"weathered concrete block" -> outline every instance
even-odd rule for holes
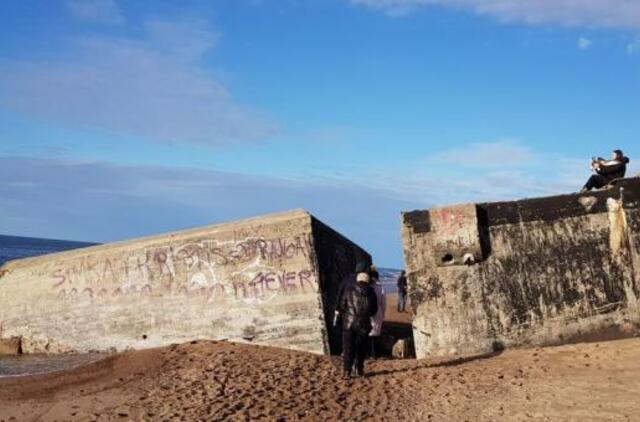
[[[503,346],[512,347],[555,344],[623,335],[634,335],[640,332],[640,308],[637,300],[640,290],[640,179],[627,179],[608,191],[508,202],[467,205],[429,211],[417,211],[403,214],[403,244],[409,283],[409,292],[414,310],[414,340],[418,357],[490,352]],[[465,262],[464,255],[475,257]]]
[[[0,339],[20,335],[24,353],[139,349],[198,339],[225,339],[323,353],[339,349],[339,338],[328,329],[337,287],[343,276],[353,271],[357,259],[371,260],[366,252],[302,210],[123,242],[103,245],[10,262],[1,269],[0,284]]]

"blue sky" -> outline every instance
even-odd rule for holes
[[[399,227],[399,211],[453,203],[511,199],[576,191],[589,174],[588,159],[620,147],[631,157],[633,174],[640,170],[636,162],[640,149],[640,3],[633,0],[490,0],[209,0],[205,1],[9,0],[0,4],[0,198],[0,233],[94,241],[111,241],[294,208],[303,207],[369,250],[380,265],[402,266]]]

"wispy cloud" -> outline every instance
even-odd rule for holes
[[[2,202],[0,209],[0,233],[99,241],[110,241],[192,227],[296,208],[304,208],[366,248],[384,265],[400,265],[401,259],[398,219],[401,210],[415,208],[415,204],[400,199],[382,190],[361,185],[284,179],[199,169],[115,165],[110,163],[0,157],[0,195]],[[336,207],[336,203],[350,206]]]
[[[451,8],[471,11],[479,14],[492,16],[507,22],[521,22],[529,24],[557,24],[569,26],[604,27],[609,27],[633,29],[640,29],[640,2],[632,0],[483,0],[347,0],[352,4],[372,7],[393,15],[405,14],[417,8],[430,6]]]
[[[586,50],[590,48],[593,43],[591,40],[584,37],[580,37],[579,39],[578,37],[577,44],[578,48],[582,50]]]
[[[347,176],[352,180],[357,180],[363,185],[374,187],[396,197],[407,201],[433,205],[510,200],[519,198],[555,195],[578,191],[590,175],[588,159],[559,156],[541,153],[520,142],[510,141],[499,141],[486,143],[472,143],[462,147],[445,150],[424,159],[404,164],[400,167],[386,166],[382,169],[373,168],[367,173]],[[629,175],[635,174],[639,167],[635,164],[629,171]]]
[[[638,36],[634,38],[634,39],[627,43],[626,49],[628,54],[630,55],[634,55],[640,53],[640,36]]]
[[[537,158],[531,149],[527,146],[514,141],[497,141],[499,142],[473,143],[460,148],[454,148],[437,153],[429,161],[432,163],[447,163],[451,166],[477,167],[492,168],[507,168],[527,166],[536,162]]]
[[[435,205],[443,206],[458,203],[470,203],[513,200],[523,198],[558,195],[578,191],[589,175],[588,169],[583,171],[576,179],[574,172],[571,173],[572,178],[559,175],[555,178],[541,177],[537,174],[515,169],[493,170],[487,169],[474,173],[457,172],[455,168],[448,170],[443,167],[431,167],[425,170],[390,174],[384,176],[372,174],[367,178],[369,185],[391,192],[396,197],[405,201],[421,203],[423,208]]]
[[[561,194],[578,190],[589,175],[587,160],[558,157],[539,157],[535,154],[537,167],[469,167],[453,162],[431,162],[419,167],[406,164],[401,168],[371,167],[368,173],[350,174],[344,179],[328,177],[298,180],[199,169],[117,165],[103,162],[89,162],[13,157],[0,157],[0,233],[99,241],[109,241],[191,227],[295,208],[305,208],[372,252],[377,260],[387,265],[401,265],[398,218],[401,211],[457,203],[479,202]],[[640,169],[636,163],[629,171],[630,176]],[[525,155],[520,162],[524,165],[529,162]]]
[[[0,61],[0,106],[53,123],[73,127],[90,128],[115,133],[138,136],[154,142],[182,142],[213,145],[262,140],[275,134],[278,129],[271,119],[237,102],[220,81],[201,66],[201,59],[214,48],[220,37],[218,32],[206,21],[199,19],[177,21],[154,20],[146,23],[144,36],[140,38],[93,36],[74,39],[68,46],[54,54],[54,58],[45,60],[40,58],[20,61]]]
[[[118,6],[114,0],[67,0],[67,6],[73,17],[79,20],[104,24],[121,24],[125,22],[125,20]]]

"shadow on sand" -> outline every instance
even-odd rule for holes
[[[492,352],[476,355],[466,356],[440,362],[424,362],[412,367],[399,369],[386,369],[378,371],[369,372],[366,376],[370,377],[386,375],[397,373],[408,372],[423,369],[443,367],[453,367],[471,362],[493,358],[502,354],[503,350],[500,350]]]

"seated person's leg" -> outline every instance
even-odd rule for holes
[[[600,189],[608,184],[608,179],[602,175],[594,174],[589,179],[585,185],[583,189],[583,191],[589,191],[593,189]]]

